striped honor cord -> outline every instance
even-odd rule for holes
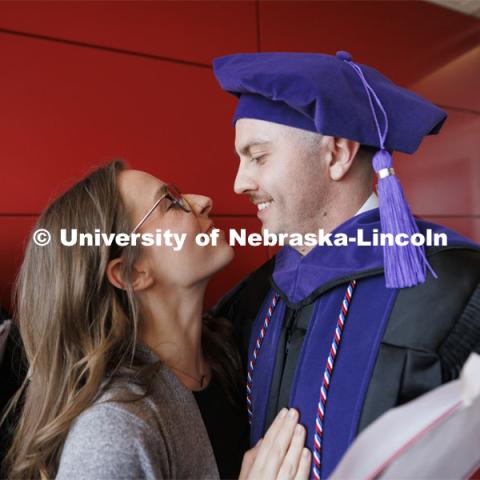
[[[322,385],[320,391],[320,396],[317,408],[317,412],[315,426],[312,474],[311,478],[314,480],[320,480],[321,464],[322,441],[324,424],[324,419],[329,387],[333,370],[340,345],[345,324],[352,296],[356,286],[356,281],[352,280],[349,285],[345,294],[337,321],[337,324],[324,372]]]
[[[248,413],[249,422],[251,425],[252,413],[252,403],[251,399],[252,385],[253,374],[258,354],[259,354],[261,347],[269,326],[273,312],[278,302],[279,294],[275,292],[270,305],[267,311],[263,324],[256,342],[252,353],[252,357],[249,362],[248,366],[246,390],[247,409]]]

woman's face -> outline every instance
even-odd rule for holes
[[[142,252],[136,266],[151,275],[157,285],[163,287],[188,287],[207,279],[231,261],[234,255],[233,250],[226,241],[223,232],[220,233],[216,246],[209,245],[204,247],[198,245],[195,240],[197,234],[210,232],[214,225],[208,215],[213,205],[211,199],[202,195],[186,194],[182,197],[187,201],[191,211],[188,213],[165,196],[136,232],[140,234],[150,233],[158,237],[158,229],[163,245],[142,246]],[[131,225],[137,225],[160,197],[165,195],[165,183],[146,172],[135,170],[124,170],[119,173],[118,179],[120,194],[131,215]],[[163,234],[168,230],[172,235],[170,239],[171,247],[165,244],[166,238]],[[176,241],[175,237],[179,239],[184,236],[183,245]]]

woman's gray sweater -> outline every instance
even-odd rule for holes
[[[121,389],[139,394],[138,386],[130,384],[109,388],[93,405],[85,410],[73,423],[64,445],[56,478],[62,480],[89,479],[194,479],[217,479],[219,475],[210,441],[192,392],[185,387],[166,366],[161,365],[153,385],[152,394],[141,400],[130,402],[106,401]]]

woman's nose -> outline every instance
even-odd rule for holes
[[[191,206],[197,216],[207,216],[211,210],[213,205],[212,199],[206,196],[194,194],[189,194],[185,196],[188,202]]]

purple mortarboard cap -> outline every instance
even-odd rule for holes
[[[377,185],[382,231],[386,233],[412,235],[418,232],[418,228],[404,197],[403,191],[393,168],[390,151],[398,151],[410,154],[416,151],[425,136],[438,133],[447,116],[443,110],[415,94],[396,85],[378,71],[368,66],[353,62],[350,53],[341,51],[334,56],[322,54],[281,52],[228,55],[214,59],[213,65],[215,76],[224,90],[240,98],[233,119],[234,124],[239,118],[253,118],[282,124],[330,136],[346,138],[379,149],[372,162],[379,180]],[[393,288],[409,287],[425,281],[427,267],[435,275],[426,258],[424,248],[413,245],[401,246],[384,246],[384,266],[387,286]]]
[[[270,53],[236,54],[216,58],[213,63],[215,76],[224,90],[240,97],[234,116],[234,122],[240,118],[253,118],[275,122],[327,135],[350,139],[365,145],[382,148],[363,84],[350,64],[351,56],[346,52],[338,52],[336,56],[323,54],[274,52]],[[389,128],[384,148],[411,154],[418,148],[424,136],[438,133],[446,117],[446,113],[431,103],[411,92],[396,85],[375,69],[356,63],[380,100],[388,116]]]

